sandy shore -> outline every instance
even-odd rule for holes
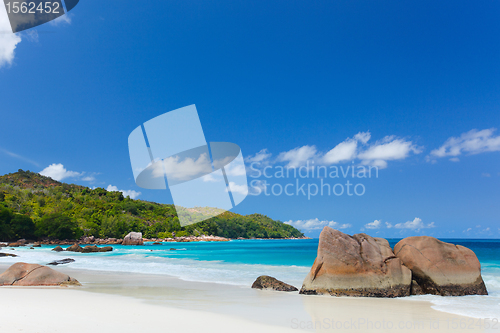
[[[1,299],[9,303],[7,307],[2,307],[0,325],[0,332],[37,332],[41,333],[70,332],[76,333],[99,332],[209,332],[292,332],[292,329],[261,324],[232,317],[205,312],[172,308],[166,308],[149,304],[137,299],[122,296],[87,293],[83,291],[66,289],[24,289],[10,287],[0,290]]]
[[[77,288],[32,288],[0,287],[0,297],[3,305],[0,314],[0,332],[134,332],[145,330],[152,332],[293,332],[301,331],[333,332],[472,332],[499,331],[499,328],[486,330],[484,321],[433,310],[430,302],[404,299],[340,298],[321,296],[312,296],[256,290],[229,285],[189,282],[162,275],[122,274],[109,272],[77,270],[62,266],[54,268],[78,279],[84,286]],[[9,265],[0,265],[1,274]]]

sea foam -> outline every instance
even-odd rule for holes
[[[75,269],[167,275],[187,281],[218,283],[249,287],[259,275],[269,275],[300,288],[303,280],[309,271],[318,245],[313,243],[304,246],[305,242],[267,241],[236,241],[223,244],[211,244],[171,243],[159,246],[114,246],[114,252],[85,254],[79,253],[50,251],[54,246],[45,246],[33,250],[23,247],[13,250],[3,247],[2,252],[15,254],[19,257],[3,257],[1,263],[24,262],[46,264],[52,261],[70,257],[77,261],[66,266]],[[489,295],[483,296],[444,297],[431,295],[413,296],[408,300],[429,300],[435,310],[476,318],[500,318],[500,263],[490,260],[482,263],[482,273]],[[303,259],[290,260],[290,253],[300,253],[295,257]],[[170,251],[170,247],[178,248],[174,251]],[[260,263],[267,260],[267,264]]]

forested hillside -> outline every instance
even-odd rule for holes
[[[103,238],[121,238],[131,231],[138,231],[148,238],[156,237],[161,238],[172,237],[174,232],[176,236],[201,235],[211,235],[232,238],[278,238],[303,237],[302,233],[293,227],[260,214],[241,215],[226,211],[219,216],[181,228],[174,206],[170,205],[130,199],[119,192],[111,192],[101,188],[92,189],[82,186],[63,183],[30,171],[19,170],[15,173],[0,176],[0,240],[33,239],[46,238],[61,239],[77,239],[83,236],[93,236]],[[214,208],[204,207],[196,210],[201,214]]]

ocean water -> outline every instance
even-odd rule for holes
[[[164,243],[158,246],[148,243],[143,246],[113,246],[114,251],[105,253],[93,253],[89,254],[57,252],[51,251],[54,246],[44,246],[31,250],[25,247],[14,250],[2,248],[2,252],[18,254],[17,258],[1,258],[0,263],[11,263],[22,261],[33,263],[46,264],[52,261],[70,257],[77,261],[66,266],[77,269],[169,275],[188,281],[220,283],[249,287],[259,275],[269,275],[291,284],[299,288],[312,265],[316,256],[318,239],[310,240],[237,240],[226,242]],[[444,239],[444,241],[465,246],[473,250],[481,261],[483,278],[489,292],[488,296],[443,297],[427,295],[410,297],[411,300],[427,300],[433,303],[436,310],[479,318],[500,318],[500,240],[480,240]],[[389,242],[393,247],[399,240],[389,238]]]

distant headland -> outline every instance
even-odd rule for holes
[[[93,188],[60,182],[34,172],[18,170],[18,172],[0,176],[0,241],[15,241],[21,239],[36,240],[47,243],[69,242],[86,238],[102,239],[105,244],[110,239],[122,239],[130,232],[141,232],[145,240],[176,239],[183,241],[242,239],[291,239],[306,238],[303,233],[292,226],[260,214],[242,215],[231,212],[224,212],[217,216],[198,223],[181,226],[175,208],[171,205],[131,199],[120,192],[108,191],[102,188]],[[211,212],[217,208],[203,207],[196,207],[196,213],[202,215],[206,212]]]

